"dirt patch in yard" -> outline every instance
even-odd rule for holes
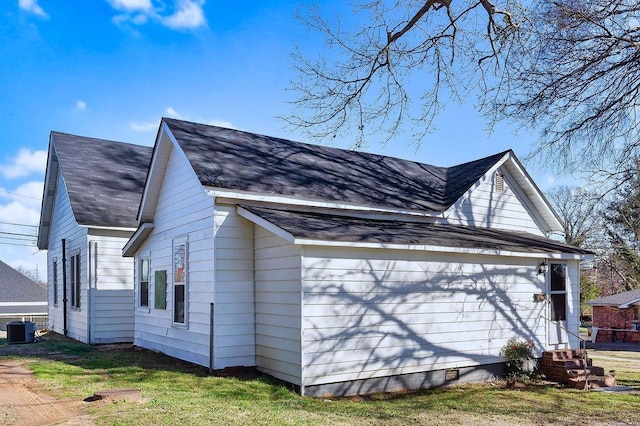
[[[57,399],[47,394],[38,388],[35,378],[30,370],[25,367],[20,362],[0,359],[0,425],[12,425],[31,426],[55,424],[59,425],[76,426],[92,425],[95,423],[85,414],[84,407],[87,403],[83,401]]]

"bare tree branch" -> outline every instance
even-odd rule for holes
[[[500,9],[488,0],[413,0],[390,2],[376,0],[357,6],[357,12],[369,14],[369,24],[343,32],[341,21],[331,22],[324,19],[318,9],[308,9],[298,17],[311,29],[325,38],[326,56],[310,61],[300,50],[294,53],[293,62],[298,72],[298,79],[291,83],[297,97],[293,102],[296,108],[294,114],[284,118],[288,124],[312,137],[323,138],[356,134],[355,148],[362,147],[371,136],[383,143],[408,130],[423,136],[433,129],[433,120],[443,106],[442,99],[463,98],[476,86],[485,73],[478,71],[485,62],[498,63],[501,50],[518,26],[512,12]],[[504,17],[499,23],[497,16]]]

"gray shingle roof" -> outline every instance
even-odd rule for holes
[[[206,186],[242,191],[280,195],[330,202],[345,202],[373,206],[432,212],[443,212],[455,202],[494,165],[509,151],[452,167],[439,167],[391,157],[294,142],[283,139],[201,124],[166,118],[162,118],[185,153],[201,183]]]
[[[0,260],[0,302],[47,302],[47,292],[46,287],[32,280]],[[0,312],[5,314],[27,312],[34,313],[41,312],[46,313],[48,307],[42,306],[32,307],[28,306],[12,307],[0,306]]]
[[[137,227],[136,215],[140,202],[153,148],[125,143],[78,136],[56,132],[51,133],[62,175],[64,179],[74,214],[78,223],[82,225],[117,227]]]
[[[606,306],[616,306],[625,305],[630,303],[634,303],[640,301],[640,289],[637,289],[629,291],[620,293],[596,299],[588,302],[589,305]]]
[[[589,256],[592,252],[528,233],[504,231],[486,228],[419,222],[378,220],[314,212],[291,211],[243,205],[241,207],[286,231],[297,238],[325,241],[400,244],[415,244],[458,248],[498,250],[515,252],[546,253],[569,253]]]

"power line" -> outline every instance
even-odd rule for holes
[[[18,246],[29,247],[37,247],[36,243],[35,242],[32,244],[22,244],[16,243],[0,242],[0,245]]]
[[[3,225],[19,226],[26,227],[38,228],[38,226],[34,225],[21,224],[8,222],[4,222],[0,221],[0,224]]]
[[[14,237],[2,236],[0,234],[0,239],[17,240],[23,241],[34,240],[37,238],[33,236],[18,236]]]
[[[1,234],[7,235],[20,236],[32,237],[34,238],[38,236],[33,234],[20,233],[8,232],[4,231],[0,231],[0,239],[2,236]]]
[[[20,197],[27,198],[40,201],[41,199],[37,197],[34,197],[20,194],[7,191],[1,188],[0,187],[0,192],[2,192],[10,195],[14,195]]]

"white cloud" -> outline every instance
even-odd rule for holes
[[[163,1],[155,0],[155,2],[151,0],[106,0],[111,7],[121,13],[113,17],[112,20],[116,25],[131,23],[138,26],[146,23],[151,19],[169,28],[177,30],[193,29],[206,25],[206,20],[203,8],[205,0],[169,0]]]
[[[182,118],[180,114],[177,113],[173,107],[168,107],[165,109],[165,113],[168,117],[173,118],[180,119]]]
[[[149,121],[151,122],[132,122],[130,125],[131,129],[137,132],[148,132],[153,131],[158,129],[158,122],[153,122]]]
[[[206,24],[203,8],[204,0],[179,0],[177,10],[174,14],[163,19],[163,23],[168,27],[174,29],[187,29],[200,27]]]
[[[230,122],[222,120],[212,120],[206,123],[213,126],[223,127],[225,128],[236,129],[236,127]]]
[[[41,181],[31,181],[18,186],[14,191],[10,191],[14,201],[15,201],[39,211],[41,204],[44,183]]]
[[[86,110],[87,106],[86,102],[79,100],[77,101],[76,102],[75,111],[84,111]]]
[[[135,11],[146,11],[154,9],[150,0],[107,0],[108,2],[114,9],[128,11],[128,12]]]
[[[17,156],[11,159],[9,163],[0,164],[0,174],[8,178],[14,178],[28,176],[34,173],[44,173],[47,159],[47,151],[32,151],[24,148],[19,151]]]
[[[43,18],[48,19],[49,17],[47,13],[38,5],[37,0],[19,0],[19,8],[23,10],[34,14]]]

